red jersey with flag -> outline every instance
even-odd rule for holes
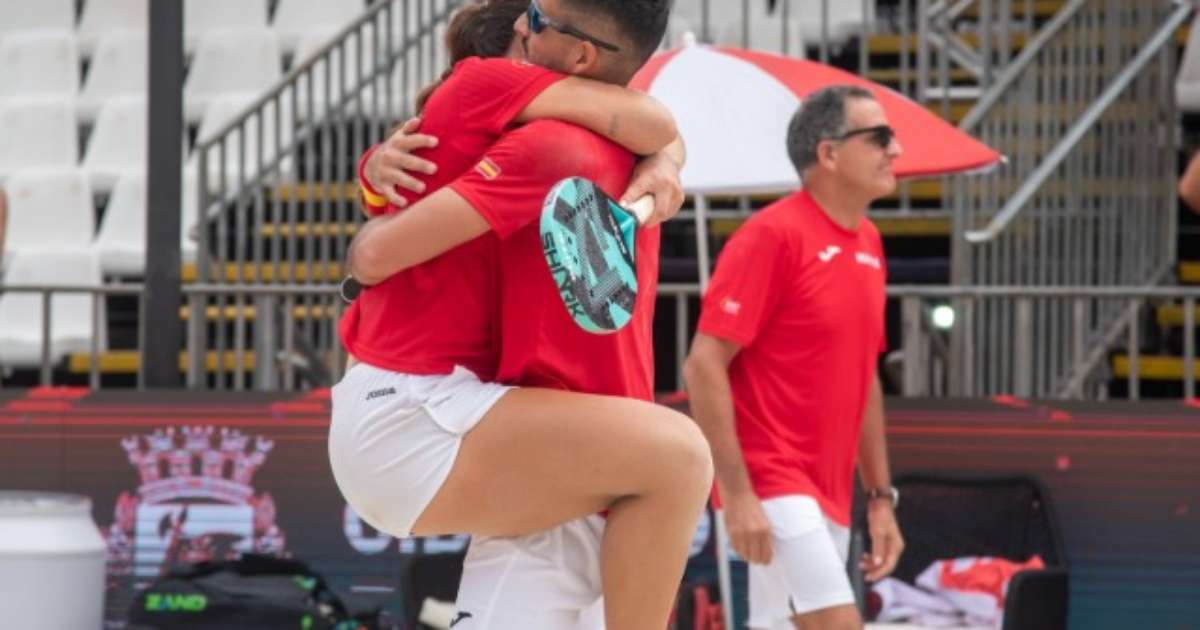
[[[500,320],[500,361],[496,379],[501,382],[652,400],[653,392],[653,360],[652,323],[657,280],[660,231],[657,227],[636,231],[636,250],[639,291],[631,322],[617,333],[601,335],[584,332],[569,315],[542,252],[539,219],[545,197],[556,183],[573,175],[590,179],[615,200],[626,189],[635,157],[620,146],[585,129],[557,121],[535,121],[506,135],[487,152],[479,167],[468,172],[451,186],[485,217],[502,240],[499,254]]]
[[[726,244],[704,299],[698,331],[741,345],[729,369],[736,416],[736,431],[755,493],[762,499],[791,494],[813,495],[828,518],[848,526],[859,435],[868,392],[875,374],[877,355],[885,349],[884,320],[886,273],[880,236],[874,225],[864,218],[854,231],[836,224],[805,191],[784,198],[751,217]]]
[[[470,369],[485,381],[493,379],[496,367],[496,333],[493,329],[496,309],[495,264],[498,240],[491,232],[364,290],[343,316],[338,329],[347,351],[361,361],[386,369],[413,374],[449,374],[457,364]],[[426,194],[442,187],[479,163],[480,156],[511,126],[513,120],[535,97],[563,75],[524,62],[500,58],[485,59],[469,58],[456,65],[451,75],[431,96],[422,114],[421,132],[439,137],[438,146],[414,153],[439,165],[435,175],[412,174],[426,183]],[[410,203],[424,196],[403,191]],[[402,211],[390,204],[384,212]]]

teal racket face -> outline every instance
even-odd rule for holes
[[[616,332],[626,325],[632,317],[638,290],[635,250],[636,219],[589,180],[576,177],[562,180],[551,189],[544,202],[540,223],[543,251],[568,313],[586,331],[599,334]]]

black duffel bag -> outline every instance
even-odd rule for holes
[[[299,561],[246,553],[239,560],[202,563],[174,570],[138,594],[131,606],[128,618],[132,628],[162,630],[185,629],[190,630],[279,629],[296,630],[382,630],[388,628],[378,607],[366,610],[351,610],[339,595],[330,589],[321,576]]]

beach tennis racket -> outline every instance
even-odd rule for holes
[[[638,291],[635,238],[636,228],[648,218],[653,210],[653,197],[646,195],[636,201],[629,210],[624,209],[592,182],[584,178],[575,177],[562,180],[553,187],[545,199],[540,220],[540,230],[544,255],[568,313],[586,331],[600,334],[616,332],[626,325],[632,317]]]

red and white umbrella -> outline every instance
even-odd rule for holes
[[[672,111],[688,149],[688,162],[682,174],[683,186],[689,193],[710,194],[774,193],[794,190],[800,183],[785,149],[787,126],[803,98],[816,90],[836,84],[856,84],[872,91],[882,106],[904,150],[894,167],[899,177],[932,176],[976,170],[996,164],[1003,156],[898,92],[825,64],[756,51],[693,44],[654,56],[634,78],[630,86],[652,94]]]

